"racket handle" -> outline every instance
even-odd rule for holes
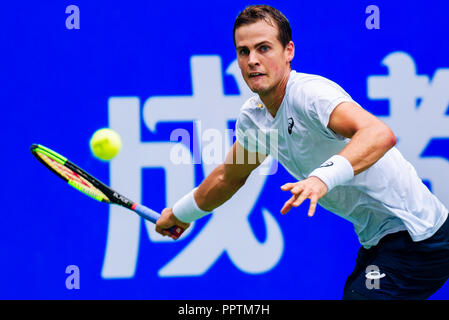
[[[154,223],[159,219],[160,215],[160,214],[153,210],[145,206],[139,204],[135,204],[132,209],[138,214],[145,219],[150,221]]]
[[[138,204],[136,204],[133,209],[135,212],[145,219],[150,221],[154,223],[159,219],[160,215],[160,214],[153,210],[145,206]],[[179,237],[184,231],[184,229],[180,227],[175,225],[168,229],[168,230],[172,236],[173,234],[175,237]]]

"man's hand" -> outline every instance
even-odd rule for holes
[[[162,235],[165,236],[169,236],[173,239],[175,240],[178,238],[174,236],[170,234],[170,233],[167,229],[171,228],[172,226],[176,225],[184,229],[185,231],[190,225],[190,223],[185,223],[176,218],[176,217],[173,213],[172,208],[165,208],[162,212],[160,217],[156,222],[156,231]]]
[[[312,176],[304,180],[294,183],[288,183],[280,187],[284,191],[290,191],[293,195],[289,200],[285,202],[284,206],[281,210],[281,214],[286,214],[290,210],[292,206],[297,207],[303,203],[305,199],[310,199],[310,205],[308,213],[309,218],[313,216],[315,212],[318,200],[324,196],[327,192],[327,186],[323,181],[316,177]]]

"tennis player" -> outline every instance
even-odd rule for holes
[[[448,210],[424,185],[413,167],[395,147],[396,139],[390,128],[355,102],[339,85],[321,76],[295,72],[290,66],[295,50],[289,23],[282,13],[269,6],[248,6],[236,19],[233,32],[239,67],[248,86],[256,94],[242,106],[236,126],[236,140],[224,163],[220,165],[197,187],[174,204],[173,208],[164,209],[155,229],[161,234],[168,235],[163,229],[176,225],[186,228],[192,222],[206,215],[232,197],[245,182],[249,175],[265,158],[266,154],[259,154],[259,150],[271,150],[264,144],[266,139],[253,133],[278,131],[278,149],[270,154],[278,160],[296,180],[285,184],[280,188],[292,195],[280,210],[283,215],[310,198],[309,216],[313,216],[318,203],[328,210],[352,222],[361,244],[354,271],[348,278],[344,288],[343,299],[426,299],[439,289],[449,277],[449,233]],[[378,289],[367,286],[366,269],[374,264],[382,275]],[[237,163],[236,156],[239,152],[258,159],[255,163]]]

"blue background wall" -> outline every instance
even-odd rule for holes
[[[4,169],[1,195],[3,210],[0,226],[0,298],[5,299],[340,299],[346,278],[353,269],[359,244],[351,224],[320,208],[313,218],[308,218],[306,204],[283,217],[279,212],[288,195],[281,192],[279,186],[293,180],[283,168],[266,180],[248,218],[255,237],[261,244],[267,239],[265,210],[269,211],[282,232],[282,246],[272,266],[250,273],[248,265],[232,258],[232,252],[222,252],[201,275],[163,276],[159,271],[203,235],[210,218],[201,219],[185,238],[177,242],[164,242],[148,236],[149,229],[139,222],[139,244],[134,272],[127,276],[108,276],[105,267],[111,209],[67,187],[32,157],[28,147],[33,143],[40,143],[57,151],[107,183],[128,194],[126,186],[110,181],[112,175],[126,175],[129,167],[97,161],[89,151],[89,139],[95,130],[111,125],[110,105],[113,97],[137,97],[141,113],[148,98],[193,95],[191,57],[218,56],[221,63],[224,95],[237,96],[242,92],[235,77],[225,73],[236,57],[232,40],[232,28],[235,17],[248,3],[244,1],[213,2],[175,1],[55,1],[40,3],[34,1],[4,4],[0,30],[1,58],[2,135],[3,141],[1,162]],[[390,70],[381,62],[391,54],[402,52],[398,59],[411,59],[416,66],[416,73],[431,79],[439,69],[444,77],[449,67],[449,29],[447,25],[448,3],[443,1],[414,2],[320,1],[268,1],[286,15],[292,26],[296,52],[292,67],[301,72],[319,74],[337,82],[357,101],[368,110],[388,121],[392,105],[391,100],[374,98],[369,93],[368,78],[374,75],[387,76]],[[433,117],[420,117],[424,121],[413,122],[415,135],[432,135],[432,129],[439,128],[438,133],[425,140],[429,142],[411,162],[419,158],[439,159],[436,166],[430,163],[443,176],[448,172],[449,150],[449,82],[443,80],[431,95],[442,98],[430,105],[447,111]],[[165,207],[168,190],[177,186],[168,184],[163,166],[141,169],[141,201],[159,211]],[[183,127],[194,135],[190,118],[181,123],[161,121],[154,132],[147,128],[142,117],[140,133],[141,143],[169,142],[172,129]],[[68,290],[65,286],[67,265],[78,265],[80,272],[80,290]],[[364,24],[368,16],[364,9],[374,3],[380,10],[380,30],[368,30]],[[66,6],[76,4],[80,10],[80,30],[66,29]],[[430,95],[421,96],[408,112],[399,113],[401,121],[406,124]],[[408,154],[416,137],[399,135],[398,148]],[[225,233],[245,249],[243,237],[227,223]],[[201,165],[194,165],[194,183],[198,185],[205,175]],[[432,297],[446,300],[449,296],[449,283]],[[423,178],[430,188],[441,178],[434,174]],[[201,111],[211,119],[217,110],[205,105]],[[444,191],[433,190],[448,207],[449,201]],[[248,246],[247,255],[257,263],[260,258]],[[127,150],[126,155],[138,157],[137,150]],[[186,258],[195,269],[195,256]],[[215,243],[212,235],[209,239],[211,249]]]

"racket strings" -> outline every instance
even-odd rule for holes
[[[72,170],[65,166],[54,160],[42,153],[38,153],[41,159],[45,161],[53,170],[63,177],[68,180],[68,183],[80,191],[100,201],[104,200],[109,201],[108,197],[102,192],[93,185],[87,180]]]

